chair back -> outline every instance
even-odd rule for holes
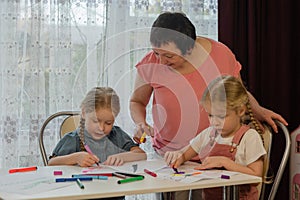
[[[61,124],[60,129],[60,137],[62,138],[65,134],[73,131],[77,128],[78,128],[80,121],[80,114],[75,114],[77,115],[71,115],[65,118]]]
[[[274,200],[277,190],[289,158],[290,150],[291,143],[290,134],[288,130],[284,124],[277,120],[274,120],[278,128],[279,132],[279,133],[272,133],[271,131],[267,131],[262,135],[265,139],[265,147],[268,154],[265,158],[264,163],[264,170],[263,175],[261,192],[260,196],[260,200],[268,199],[269,200]],[[276,172],[273,169],[270,163],[271,158],[272,143],[274,139],[280,136],[280,132],[281,133],[283,133],[285,141],[285,147],[283,150],[283,154],[280,161],[279,166]],[[267,184],[272,184],[270,191],[267,195],[265,189],[265,188]],[[271,128],[268,129],[271,130]]]
[[[272,132],[270,127],[264,124],[264,131],[262,135],[261,134],[263,141],[264,147],[267,153],[265,157],[264,156],[263,168],[262,183],[261,183],[257,186],[260,196],[260,200],[264,200],[265,190],[266,183],[267,184],[271,184],[274,180],[274,173],[273,175],[272,170],[269,169],[270,165],[270,158],[272,143]]]
[[[39,145],[44,165],[47,166],[48,164],[48,159],[50,154],[47,154],[44,143],[44,133],[46,129],[48,124],[53,121],[59,119],[63,119],[61,123],[60,124],[59,132],[56,134],[59,134],[59,138],[63,137],[63,135],[74,130],[78,127],[80,119],[80,112],[78,111],[60,111],[62,112],[58,112],[48,117],[43,124],[40,130],[38,139],[39,141]]]

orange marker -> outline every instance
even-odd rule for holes
[[[37,167],[36,166],[32,166],[32,167],[16,168],[10,169],[9,172],[10,173],[24,172],[35,171],[37,170]]]

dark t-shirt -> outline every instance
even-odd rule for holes
[[[113,126],[112,130],[111,130],[110,134],[104,137],[99,140],[94,140],[86,130],[84,131],[85,142],[90,148],[93,153],[99,158],[102,163],[107,159],[107,157],[111,155],[116,154],[123,152],[130,151],[131,147],[140,146],[134,142],[127,133],[124,132],[121,128],[117,126]],[[77,129],[65,135],[58,143],[55,148],[51,157],[56,156],[62,156],[81,151],[80,146],[79,129]]]

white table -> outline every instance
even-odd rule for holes
[[[35,192],[32,194],[18,194],[12,191],[8,192],[2,191],[0,187],[0,198],[7,199],[60,199],[87,199],[111,197],[150,193],[165,192],[198,189],[224,186],[224,188],[227,192],[227,198],[232,199],[236,198],[237,191],[234,186],[243,184],[258,183],[262,182],[260,177],[243,174],[237,174],[230,177],[230,179],[217,179],[203,180],[196,182],[187,184],[170,180],[165,180],[153,177],[147,174],[143,174],[146,178],[144,180],[123,184],[117,184],[118,177],[109,177],[108,180],[102,180],[84,181],[83,183],[86,189],[80,189],[76,183],[69,183],[69,185],[65,187],[53,190],[40,192],[41,193]],[[80,173],[82,168],[73,166],[56,166],[54,167],[39,167],[36,172],[25,172],[29,175],[32,174],[32,176],[41,176],[45,174],[53,174],[54,170],[63,170],[63,177],[69,177],[73,174]],[[3,175],[7,176],[8,170],[1,169],[0,173],[2,179]],[[18,176],[24,176],[24,173],[13,174],[17,181]],[[13,188],[16,186],[12,185],[5,187]],[[53,178],[58,177],[53,175]],[[53,184],[59,184],[58,182]]]

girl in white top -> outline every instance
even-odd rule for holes
[[[176,168],[185,162],[198,155],[202,163],[194,169],[224,168],[227,170],[234,171],[257,176],[262,176],[263,168],[263,157],[266,153],[263,144],[262,138],[259,133],[261,133],[258,124],[254,118],[250,105],[247,91],[240,81],[234,77],[230,76],[223,76],[212,81],[204,93],[201,102],[208,114],[211,126],[204,130],[193,139],[188,146],[178,151],[166,152],[164,157],[166,162],[172,167]],[[240,188],[240,199],[258,199],[258,193],[255,186],[247,185]],[[214,189],[204,190],[203,195],[203,199],[217,199],[222,197],[222,190],[219,188]],[[245,116],[249,116],[252,123],[256,129],[250,129],[245,123]]]

